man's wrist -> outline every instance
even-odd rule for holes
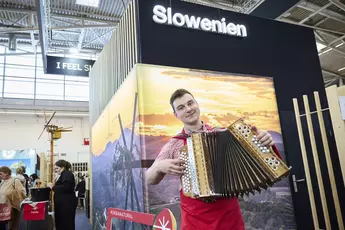
[[[154,172],[158,174],[164,174],[161,170],[158,164],[161,163],[159,161],[155,161],[153,165],[152,166]]]

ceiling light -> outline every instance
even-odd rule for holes
[[[343,42],[339,44],[335,47],[337,48],[343,45],[345,43]]]
[[[343,71],[341,70],[345,70],[345,67],[343,67],[339,69],[338,72]]]
[[[99,0],[76,0],[76,4],[88,6],[93,7],[98,7],[99,5]]]
[[[319,52],[326,47],[326,46],[317,42],[316,43],[318,52]]]

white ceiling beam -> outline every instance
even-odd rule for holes
[[[11,20],[7,19],[3,17],[0,17],[1,20],[5,21],[11,25],[20,26],[18,27],[23,27],[23,25]]]
[[[86,21],[90,21],[104,23],[114,23],[114,24],[120,21],[119,18],[114,17],[110,17],[102,15],[94,14],[90,14],[85,12],[81,12],[70,10],[61,9],[53,8],[51,11],[51,16],[80,20],[82,19]],[[32,9],[14,8],[8,8],[2,7],[0,10],[1,11],[21,13],[25,13],[29,14],[32,13],[36,13],[35,9],[30,10]],[[85,15],[81,17],[76,15],[83,15]],[[72,14],[76,14],[74,15],[70,15]],[[71,14],[67,14],[68,13],[69,13]]]
[[[314,33],[318,40],[319,40],[326,43],[326,41],[321,37],[323,36],[319,35],[318,31],[314,30]]]
[[[71,25],[75,25],[78,23],[74,22],[70,22],[57,18],[52,16],[51,19],[59,22],[65,23]]]
[[[51,32],[56,33],[62,33],[71,34],[78,35],[81,33],[79,32],[67,30],[56,30],[56,29]]]
[[[332,4],[336,5],[336,6],[344,11],[345,11],[345,4],[344,4],[337,0],[329,0]]]
[[[345,35],[341,35],[343,36],[340,36],[336,38],[330,42],[329,41],[329,45],[331,45],[339,41],[344,42],[343,38],[344,39],[345,39]],[[321,31],[318,32],[325,34],[329,36],[336,37],[334,34],[331,34],[327,32]]]
[[[25,15],[19,19],[15,21],[15,23],[19,23],[19,22],[29,16],[27,15]]]
[[[112,24],[116,25],[117,24],[119,20],[113,21],[115,20],[105,20],[92,18],[84,17],[75,16],[71,15],[61,14],[52,13],[51,15],[55,17],[63,18],[67,19],[82,20],[92,22],[103,23]]]
[[[98,37],[98,38],[92,39],[92,40],[87,42],[86,44],[82,45],[82,47],[86,47],[88,45],[92,43],[99,38],[100,38],[106,35],[111,32],[113,32],[113,30],[108,30],[110,31],[106,32],[103,34],[99,36]]]
[[[84,40],[85,34],[85,29],[81,29],[81,32],[78,38],[78,43],[77,48],[79,53],[82,48],[82,45]]]
[[[333,4],[331,3],[329,3],[324,6],[320,8],[312,13],[307,17],[303,19],[303,20],[298,23],[301,24],[302,24],[314,16],[318,14],[322,11],[326,9]]]
[[[104,45],[104,41],[101,39],[99,35],[97,35],[97,34],[92,28],[91,30],[92,32],[100,42]]]
[[[325,69],[322,69],[322,72],[334,77],[342,77],[342,75],[335,73]]]
[[[290,19],[284,18],[279,19],[284,22],[285,22],[297,25],[306,27],[321,31],[323,31],[336,34],[341,35],[345,35],[345,32],[336,31],[332,30],[319,27],[306,25],[307,24],[299,24],[299,23],[294,21]]]
[[[343,55],[345,58],[345,51],[343,51],[334,46],[327,44],[321,41],[319,41],[317,42],[327,47],[332,49],[333,51],[338,52],[338,53]]]
[[[345,24],[345,16],[339,13],[332,10],[326,9],[322,10],[324,11],[318,13],[318,14],[329,18]],[[298,4],[297,3],[297,7],[313,12],[318,11],[321,7],[315,4],[303,1]]]
[[[76,48],[76,45],[62,34],[57,33],[61,36],[61,37],[65,39],[65,41],[69,43],[71,46]]]
[[[114,25],[110,25],[106,24],[108,25],[81,25],[70,27],[72,26],[59,26],[51,27],[52,30],[58,30],[75,29],[92,28],[113,28],[116,26]],[[34,31],[38,31],[40,29],[37,27],[31,28],[27,28],[28,27],[24,28],[14,28],[4,29],[0,29],[0,33],[7,33],[20,32],[34,30]]]

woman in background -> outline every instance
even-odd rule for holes
[[[77,196],[80,202],[80,209],[84,209],[84,204],[86,188],[86,183],[84,177],[85,176],[81,176],[80,178],[80,182],[78,183],[75,191],[77,192]]]
[[[0,168],[0,176],[2,181],[0,185],[0,195],[1,199],[0,203],[4,203],[9,202],[11,205],[11,219],[9,223],[8,229],[13,230],[17,230],[19,225],[20,219],[20,213],[21,203],[25,198],[26,196],[24,187],[20,180],[16,178],[11,176],[12,172],[10,168],[5,166],[1,167]]]
[[[24,173],[22,168],[17,168],[16,171],[16,178],[18,178],[22,183],[25,189],[25,184],[26,180],[23,174]]]
[[[75,195],[75,179],[73,173],[69,170],[71,170],[71,164],[64,160],[60,160],[55,163],[55,172],[60,175],[60,176],[53,187],[54,195],[54,200],[55,222],[56,230],[75,230],[75,219],[77,204],[77,199]]]

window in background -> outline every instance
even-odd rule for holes
[[[64,98],[64,76],[62,75],[56,75],[44,74],[42,68],[37,68],[36,83],[36,99],[40,99],[59,100],[63,100]]]
[[[37,65],[38,67],[42,67],[43,69],[43,65],[42,56],[41,55],[37,55]]]
[[[20,98],[33,99],[34,97],[34,79],[32,78],[14,77],[6,76],[5,78],[4,97],[11,98]]]
[[[11,64],[23,66],[30,66],[34,67],[35,65],[35,55],[21,55],[23,56],[17,55],[8,55],[10,56],[6,56],[6,63],[7,65]]]
[[[0,75],[0,97],[2,97],[3,87],[3,77],[4,76]]]
[[[3,75],[3,70],[4,64],[2,64],[3,60],[3,57],[0,56],[0,97],[2,97],[3,87],[3,78],[4,80]]]
[[[11,64],[7,64],[7,59],[6,61],[5,76],[17,77],[28,78],[32,78],[32,80],[35,76],[35,69],[32,65],[32,67],[28,66],[15,65]]]
[[[74,101],[89,101],[89,78],[87,77],[67,76],[65,76],[65,100]]]

